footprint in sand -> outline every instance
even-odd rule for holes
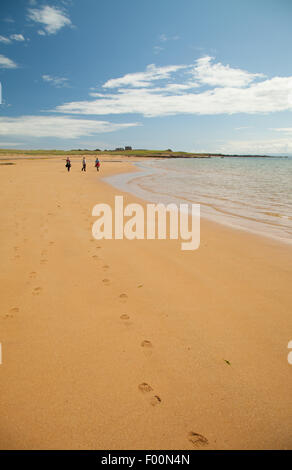
[[[209,443],[207,438],[202,435],[198,433],[195,433],[191,431],[188,435],[188,439],[194,446],[199,447],[205,446]]]
[[[152,343],[148,340],[144,340],[143,342],[142,340],[141,347],[146,348],[152,348]]]
[[[9,319],[13,318],[13,315],[11,314],[5,314],[4,317],[4,319]]]
[[[149,394],[150,392],[152,396],[153,389],[148,383],[144,382],[138,385],[138,389],[144,394]],[[156,406],[160,404],[162,400],[161,399],[158,395],[153,395],[152,397],[151,395],[150,404],[152,406]]]
[[[10,309],[9,312],[10,313],[8,313],[3,316],[5,320],[6,319],[10,319],[14,317],[14,314],[19,312],[19,308],[18,307],[14,307]]]
[[[140,384],[139,383],[138,388],[139,390],[144,393],[148,393],[154,390],[152,388],[148,383],[144,382]]]
[[[99,257],[97,255],[93,255],[92,258],[98,259]]]
[[[129,315],[125,314],[122,314],[120,317],[120,319],[125,320],[129,320],[130,319]]]
[[[55,242],[51,241],[49,243],[50,246],[54,245],[54,243]]]
[[[47,263],[48,260],[46,259],[41,259],[41,262],[40,262],[42,265]]]
[[[39,295],[42,290],[42,288],[41,287],[37,287],[33,290],[32,294],[35,295]]]
[[[107,269],[109,269],[109,265],[104,265],[103,268],[106,272]]]
[[[31,278],[32,279],[36,277],[37,273],[33,271],[31,273],[30,271],[29,278]]]
[[[18,313],[19,312],[19,308],[18,307],[14,307],[10,309],[9,312],[12,313]]]
[[[125,293],[123,293],[119,295],[119,297],[122,301],[126,301],[128,299],[128,295]]]
[[[161,398],[157,395],[156,395],[150,400],[150,404],[153,406],[156,406],[161,403]]]
[[[108,279],[103,279],[102,281],[104,285],[109,285],[110,284],[110,280]]]

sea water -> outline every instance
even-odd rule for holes
[[[201,208],[201,216],[230,226],[275,238],[288,243],[292,243],[292,157],[285,158],[277,157],[261,157],[257,158],[249,157],[213,157],[192,159],[183,158],[175,159],[159,159],[135,163],[140,171],[135,173],[116,175],[105,179],[110,183],[121,190],[126,191],[151,202],[174,203],[199,203]]]

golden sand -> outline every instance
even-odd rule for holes
[[[63,159],[16,159],[15,165],[0,167],[1,201],[0,247],[1,269],[0,341],[2,345],[2,364],[0,368],[0,449],[253,449],[292,448],[292,366],[288,362],[288,343],[292,338],[292,250],[288,246],[202,220],[201,225],[201,247],[195,251],[180,251],[180,241],[94,240],[91,234],[93,206],[100,202],[113,203],[116,190],[101,180],[102,176],[122,171],[132,171],[131,160],[102,163],[101,173],[97,173],[89,157],[87,174],[81,173],[80,159],[74,160],[71,174],[66,173]],[[125,194],[126,203],[134,201],[134,197]]]

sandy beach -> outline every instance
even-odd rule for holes
[[[102,181],[102,177],[121,172],[135,171],[130,158],[107,157],[98,174],[93,167],[93,159],[88,158],[88,172],[81,173],[80,157],[72,159],[72,172],[66,173],[64,158],[10,158],[13,165],[0,165],[1,198],[0,227],[1,278],[0,339],[2,346],[2,363],[0,367],[0,449],[292,449],[292,366],[288,362],[288,343],[292,338],[292,250],[289,246],[201,219],[201,247],[194,251],[181,251],[179,240],[95,240],[91,233],[94,218],[91,214],[94,205],[101,202],[112,204],[117,190]],[[133,196],[124,193],[126,202],[136,201]]]

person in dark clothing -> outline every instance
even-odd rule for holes
[[[69,158],[70,157],[67,157],[66,162],[65,168],[66,166],[68,173],[70,170],[71,166],[71,162]]]

